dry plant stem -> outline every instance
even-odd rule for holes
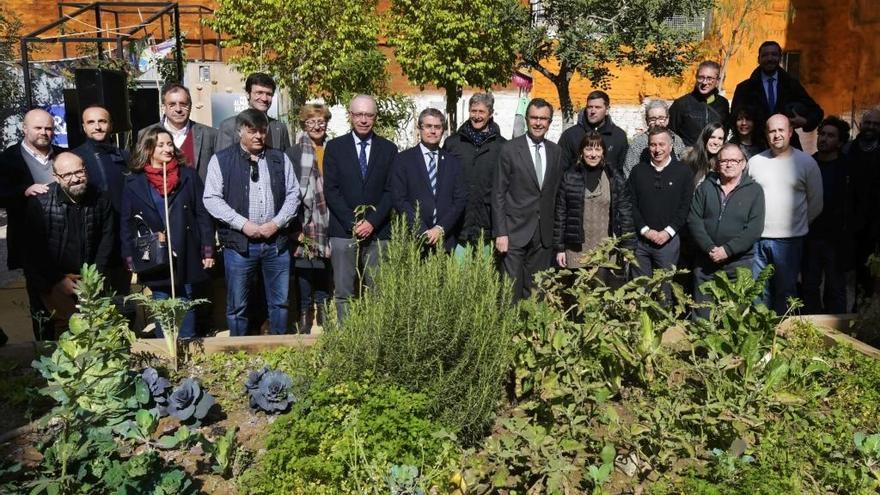
[[[176,300],[176,293],[174,272],[173,265],[173,253],[171,233],[171,229],[169,223],[170,218],[169,211],[167,172],[167,162],[163,162],[162,166],[163,172],[163,189],[165,193],[163,196],[164,204],[166,229],[165,227],[168,253],[169,270],[171,290],[171,298]],[[176,318],[174,318],[171,328],[163,329],[163,335],[172,363],[172,367],[175,372],[179,369],[177,344],[178,330],[176,322]]]

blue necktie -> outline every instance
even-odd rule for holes
[[[367,141],[361,141],[358,143],[360,147],[359,159],[358,157],[360,169],[363,178],[365,178],[367,174],[367,159],[365,150],[367,145],[368,145]]]
[[[775,78],[770,76],[767,80],[767,99],[769,107],[769,111],[772,113],[774,111],[776,102],[775,82]]]
[[[436,197],[437,189],[437,175],[436,152],[431,152],[427,153],[429,156],[429,161],[427,171],[432,194]],[[436,206],[433,212],[433,221],[436,225]]]

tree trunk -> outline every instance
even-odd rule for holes
[[[563,128],[567,128],[574,124],[574,115],[573,104],[571,97],[569,84],[571,79],[564,74],[560,73],[558,77],[552,80],[557,90],[563,119]]]
[[[447,116],[449,133],[451,133],[458,129],[457,114],[457,104],[462,92],[461,88],[453,84],[445,87],[446,95],[446,112]]]

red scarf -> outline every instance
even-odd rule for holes
[[[178,183],[179,175],[178,164],[175,159],[167,163],[167,191],[163,189],[163,174],[162,167],[154,167],[149,163],[144,166],[144,172],[146,177],[149,182],[161,196],[165,196],[168,191],[173,191]]]

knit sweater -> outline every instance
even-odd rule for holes
[[[785,238],[805,236],[809,229],[809,225],[823,210],[823,189],[821,172],[815,160],[809,155],[792,147],[791,154],[781,157],[776,157],[768,150],[752,157],[748,163],[749,175],[763,187],[766,205],[763,238]]]
[[[670,228],[675,233],[679,232],[686,224],[693,193],[693,175],[687,166],[673,158],[661,171],[657,171],[649,162],[642,162],[634,168],[628,180],[631,194],[633,222],[636,233],[641,233],[644,228],[660,231]]]

